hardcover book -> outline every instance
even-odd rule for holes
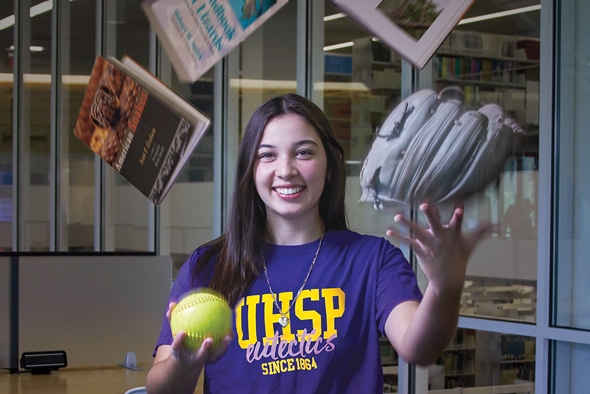
[[[422,69],[438,49],[475,0],[434,0],[426,1],[404,0],[331,0],[332,5],[343,12],[362,26],[385,44],[418,68]]]
[[[184,82],[194,82],[213,65],[239,44],[256,29],[286,4],[288,0],[142,0],[141,7],[171,61],[179,79]]]
[[[204,134],[210,125],[210,119],[130,58],[125,56],[122,62],[115,59],[98,56],[95,61],[83,99],[74,130],[75,136],[79,139],[150,200],[156,204],[160,204],[167,194]]]

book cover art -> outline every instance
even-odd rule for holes
[[[211,124],[210,118],[198,109],[171,89],[142,66],[136,62],[129,56],[125,55],[121,61],[113,58],[109,58],[110,61],[134,76],[135,79],[149,88],[150,93],[158,98],[161,102],[166,104],[187,121],[190,126],[189,134],[186,141],[182,141],[183,147],[177,162],[175,162],[170,176],[170,180],[164,185],[164,189],[160,198],[164,197],[180,174],[193,152],[197,147]]]
[[[187,82],[194,82],[213,65],[234,48],[285,4],[288,0],[142,0],[141,6],[162,45],[169,57],[180,80]]]
[[[178,161],[188,137],[190,126],[188,122],[159,100],[138,82],[106,59],[99,56],[95,61],[73,133],[85,144],[124,177],[143,194],[156,204],[161,202],[162,193]]]

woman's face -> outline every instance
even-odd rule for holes
[[[299,115],[289,114],[274,118],[268,123],[263,133],[262,139],[258,149],[257,159],[254,171],[254,180],[257,191],[266,206],[267,219],[276,221],[312,218],[319,215],[319,200],[324,188],[327,170],[327,157],[321,140],[315,129]]]

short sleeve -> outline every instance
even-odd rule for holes
[[[416,275],[408,261],[404,256],[400,249],[383,239],[381,258],[378,266],[376,300],[376,313],[378,328],[383,334],[386,321],[391,311],[399,304],[406,301],[416,301],[420,302],[422,299],[422,294],[417,283]]]
[[[166,305],[166,309],[170,302],[177,302],[185,296],[190,291],[198,287],[205,286],[205,283],[192,283],[193,270],[196,269],[196,262],[199,256],[202,252],[202,249],[197,249],[181,267],[174,282]],[[172,343],[173,339],[169,322],[166,316],[166,311],[164,311],[162,320],[160,333],[153,353],[154,357],[159,346],[164,344],[168,345]]]

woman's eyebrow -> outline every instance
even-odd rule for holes
[[[293,144],[293,146],[297,147],[308,144],[311,144],[317,147],[319,144],[314,140],[310,139],[306,139],[304,140],[298,141]],[[262,143],[259,145],[259,149],[262,148],[275,148],[275,145],[270,144],[266,143]]]

